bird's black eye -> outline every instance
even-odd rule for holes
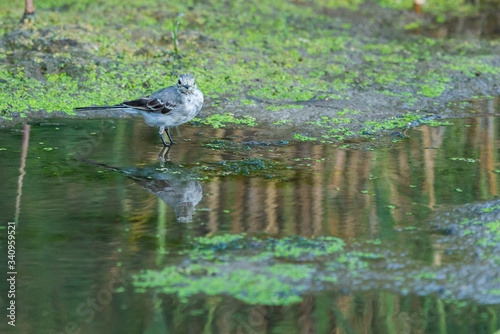
[[[181,81],[179,80],[178,79],[178,84],[181,85]]]

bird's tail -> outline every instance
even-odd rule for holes
[[[127,106],[123,105],[115,105],[111,106],[103,106],[83,107],[78,107],[74,109],[77,112],[96,111],[96,112],[106,110],[114,110],[121,109],[125,112],[131,114],[135,114],[138,112],[137,111]]]
[[[84,107],[78,107],[74,109],[77,111],[91,110],[106,109],[112,109],[127,108],[126,106],[120,105],[115,105],[111,106],[102,106]]]

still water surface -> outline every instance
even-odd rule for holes
[[[112,333],[493,333],[500,328],[500,306],[471,299],[448,301],[435,294],[357,287],[313,290],[299,303],[287,306],[250,305],[228,296],[197,296],[184,300],[154,292],[136,293],[129,276],[145,269],[158,269],[166,261],[168,249],[174,249],[189,237],[236,233],[277,238],[294,235],[307,237],[334,236],[344,239],[348,244],[363,240],[379,240],[394,252],[405,251],[411,259],[433,266],[460,261],[456,256],[449,256],[429,226],[433,216],[439,210],[463,204],[490,201],[499,197],[499,120],[492,117],[453,120],[453,126],[410,129],[407,138],[398,138],[383,148],[372,149],[370,140],[346,147],[302,142],[282,142],[279,134],[262,134],[256,129],[210,129],[188,125],[172,133],[179,143],[169,153],[170,162],[158,163],[159,146],[156,131],[135,120],[83,120],[53,119],[27,126],[0,130],[0,208],[3,224],[17,219],[17,333]],[[250,158],[272,161],[272,167],[259,170],[259,164],[230,165],[235,161],[246,161]],[[188,177],[193,169],[206,170],[209,178],[195,180]],[[155,170],[172,171],[156,178]],[[7,286],[2,285],[2,299],[6,296]],[[2,236],[2,253],[7,249]]]

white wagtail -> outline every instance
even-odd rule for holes
[[[166,131],[170,144],[174,144],[169,132],[169,128],[180,125],[189,121],[197,115],[202,107],[204,99],[202,92],[198,89],[193,76],[188,74],[181,74],[178,78],[176,85],[164,88],[148,96],[132,101],[126,101],[120,104],[111,106],[89,107],[76,108],[76,110],[109,109],[122,109],[129,113],[135,113],[139,112],[144,118],[146,123],[151,126],[160,126],[159,134],[164,146],[168,146],[162,134]]]

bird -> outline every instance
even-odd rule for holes
[[[150,126],[159,126],[159,135],[165,148],[170,147],[174,143],[168,129],[188,122],[196,116],[202,108],[204,100],[203,94],[197,85],[193,76],[189,74],[180,74],[176,84],[157,91],[147,96],[135,100],[125,101],[120,104],[115,105],[92,107],[84,107],[74,108],[79,111],[98,109],[124,109],[125,112],[132,113],[139,113],[143,116],[146,123]],[[163,135],[165,131],[171,144],[167,144]]]

